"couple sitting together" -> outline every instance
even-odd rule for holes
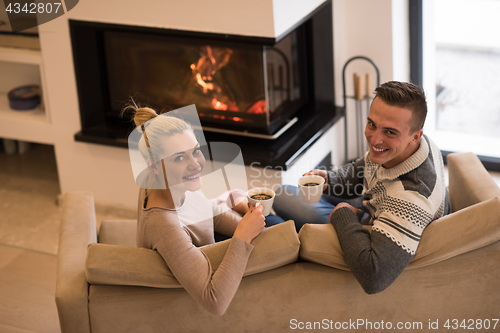
[[[176,117],[160,116],[150,108],[133,107],[135,125],[143,130],[137,145],[154,181],[163,186],[144,186],[139,201],[137,245],[158,251],[178,281],[192,297],[211,313],[223,315],[237,291],[253,247],[250,242],[266,227],[286,220],[294,220],[298,231],[304,223],[331,223],[335,229],[348,266],[367,294],[380,292],[392,284],[410,262],[418,246],[423,231],[427,224],[451,212],[444,180],[443,162],[439,149],[422,131],[427,111],[425,95],[422,89],[414,84],[390,81],[375,89],[376,95],[370,107],[365,133],[369,149],[364,157],[334,170],[312,170],[307,173],[321,176],[325,179],[324,192],[320,201],[312,204],[302,201],[298,188],[285,185],[277,191],[273,207],[277,215],[262,216],[263,206],[239,205],[235,207],[242,217],[207,200],[201,191],[201,173],[205,164],[205,158],[199,143],[190,125]],[[232,237],[227,251],[219,267],[214,272],[208,259],[199,247],[215,242],[214,232]],[[364,223],[372,226],[371,233],[363,227]]]

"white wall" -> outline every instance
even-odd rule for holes
[[[273,9],[271,0],[238,1],[230,0],[220,0],[204,1],[194,0],[172,1],[153,0],[131,1],[109,0],[85,0],[79,2],[77,6],[66,15],[72,18],[93,21],[176,29],[210,32],[269,37],[274,36]]]
[[[111,0],[104,1],[94,0],[81,1],[67,16],[76,19],[103,22],[185,30],[267,37],[276,37],[281,35],[327,0],[261,0],[245,1],[223,0],[202,1],[196,0],[172,1],[149,0],[138,2]]]
[[[279,36],[286,32],[289,28],[299,21],[304,17],[311,13],[315,8],[319,7],[323,3],[327,0],[306,0],[308,1],[300,0],[273,0],[274,26],[274,36]]]
[[[380,72],[380,84],[392,80],[409,81],[409,53],[408,0],[334,0],[334,51],[335,57],[334,61],[336,100],[338,105],[343,105],[342,72],[343,67],[347,60],[355,56],[364,56],[369,58],[377,64]],[[362,75],[364,83],[365,74],[370,73],[372,91],[376,86],[375,73],[368,62],[361,60],[355,60],[346,67],[346,92],[347,96],[353,96],[353,72]],[[348,131],[350,140],[349,145],[349,159],[356,158],[356,146],[353,138],[356,134],[355,103],[351,100],[347,100]],[[367,117],[366,105],[364,116]]]
[[[92,192],[97,202],[136,207],[137,190],[129,163],[127,149],[75,142],[74,135],[81,129],[78,108],[78,102],[69,33],[68,18],[75,19],[183,29],[271,37],[293,24],[293,16],[285,19],[274,11],[285,3],[280,0],[261,0],[251,1],[220,0],[208,2],[191,0],[181,2],[152,0],[137,2],[86,0],[80,2],[71,12],[39,27],[47,90],[60,183],[62,193],[78,190],[88,190]],[[403,20],[397,17],[403,9],[394,4],[400,0],[334,0],[335,67],[336,93],[338,104],[342,105],[341,67],[348,58],[355,55],[365,55],[377,62],[381,71],[381,82],[396,78],[403,79],[407,76],[402,65],[407,61],[397,62],[394,57],[406,52],[396,50],[401,46],[398,38],[391,32],[395,29],[405,29]],[[308,5],[296,1],[299,10],[306,14],[322,1],[316,0]]]

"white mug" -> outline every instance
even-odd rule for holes
[[[324,178],[318,175],[307,175],[299,178],[298,183],[299,190],[302,198],[304,202],[309,203],[313,203],[318,202],[321,198],[323,191],[325,180]],[[319,185],[307,186],[304,185],[309,183],[315,183]]]
[[[275,193],[272,189],[264,188],[254,188],[248,191],[247,192],[247,196],[248,202],[252,204],[256,207],[259,205],[263,205],[264,207],[264,211],[263,209],[262,215],[266,216],[270,214],[274,199],[275,195]],[[271,198],[263,200],[255,199],[251,197],[257,194],[266,194],[270,196],[271,196]]]

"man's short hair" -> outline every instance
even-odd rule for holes
[[[375,97],[381,98],[386,104],[408,109],[412,112],[412,116],[410,126],[410,134],[423,128],[427,113],[427,106],[425,92],[421,87],[411,83],[394,81],[390,81],[383,84],[375,89],[376,95]]]

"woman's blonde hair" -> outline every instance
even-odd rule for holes
[[[162,114],[163,113],[158,114],[155,110],[149,107],[139,106],[132,100],[130,104],[122,110],[122,114],[126,112],[131,112],[133,115],[133,120],[136,126],[137,127],[141,127],[143,135],[142,136],[138,143],[138,147],[145,160],[150,159],[154,162],[158,162],[158,157],[162,156],[163,150],[162,143],[164,138],[172,136],[172,135],[182,133],[187,130],[193,131],[190,125],[183,120],[179,118]]]

